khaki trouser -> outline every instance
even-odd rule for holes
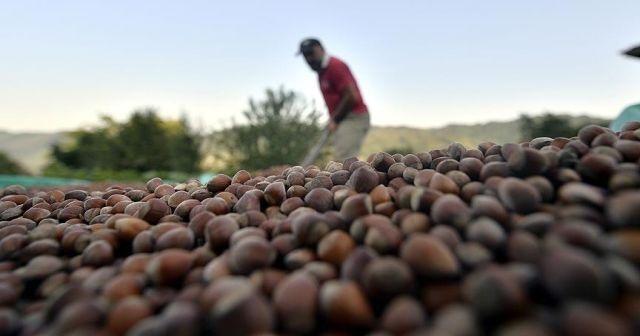
[[[337,128],[333,134],[332,139],[334,150],[334,161],[342,161],[351,157],[357,157],[361,149],[363,141],[370,127],[370,118],[369,113],[359,114],[350,113],[339,123]]]

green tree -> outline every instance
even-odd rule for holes
[[[579,128],[572,125],[568,116],[550,113],[546,113],[539,117],[532,117],[522,113],[519,119],[519,125],[521,137],[521,141],[527,141],[539,137],[549,137],[553,138],[558,137],[571,137],[576,135]]]
[[[67,136],[72,140],[67,144],[63,144],[59,143],[52,146],[52,154],[54,159],[60,163],[70,168],[83,168],[87,169],[104,168],[114,168],[114,159],[118,156],[113,152],[115,148],[113,138],[109,136],[106,128],[101,127],[93,130],[78,130],[70,132]]]
[[[229,170],[245,169],[250,170],[257,170],[285,164],[298,164],[305,156],[322,130],[319,122],[320,114],[313,105],[309,106],[302,97],[292,91],[287,91],[281,87],[277,91],[266,89],[266,98],[259,101],[249,99],[249,109],[243,112],[244,119],[240,124],[234,121],[231,127],[214,134],[213,149],[217,155],[226,157]]]
[[[190,127],[184,115],[178,120],[162,120],[154,109],[146,108],[134,111],[129,119],[123,123],[119,123],[108,117],[103,117],[101,125],[89,130],[82,129],[68,133],[66,141],[52,146],[51,154],[53,159],[47,170],[51,173],[58,174],[64,173],[65,169],[86,171],[78,174],[84,176],[88,170],[105,177],[104,171],[113,172],[116,176],[123,176],[117,171],[126,172],[171,171],[192,173],[198,171],[200,160],[200,140],[201,136]]]
[[[146,108],[134,112],[129,121],[121,126],[115,138],[115,153],[119,154],[120,159],[116,161],[116,169],[132,169],[137,171],[160,170],[169,170],[171,166],[170,161],[169,138],[161,120],[153,109]]]
[[[417,152],[409,145],[403,144],[387,148],[383,151],[392,155],[395,154],[400,154],[404,155],[411,154]]]
[[[11,158],[4,152],[0,152],[0,174],[15,175],[29,175],[26,169],[21,166],[21,165]]]
[[[187,172],[195,172],[199,170],[199,165],[201,158],[200,150],[202,143],[202,137],[192,129],[185,115],[183,115],[177,122],[167,123],[168,136],[169,138],[169,152],[172,159],[170,167],[173,170]]]

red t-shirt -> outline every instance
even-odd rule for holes
[[[358,98],[353,110],[354,114],[363,114],[367,112],[367,108],[364,102],[356,81],[347,64],[335,57],[330,57],[327,67],[319,73],[319,78],[320,88],[331,117],[333,117],[336,109],[341,99],[342,92],[345,87],[353,84],[357,92]]]

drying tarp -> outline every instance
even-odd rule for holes
[[[49,186],[82,185],[86,185],[90,183],[89,181],[74,179],[59,178],[45,177],[36,177],[20,175],[0,175],[0,188],[5,187],[9,185],[21,185],[26,187],[35,186]]]
[[[609,128],[615,132],[621,131],[622,127],[627,123],[631,121],[640,121],[640,104],[636,104],[627,107],[610,123]]]

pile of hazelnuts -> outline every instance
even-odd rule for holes
[[[485,142],[472,149],[455,142],[446,148],[405,155],[379,152],[362,161],[354,158],[319,166],[293,166],[271,176],[254,176],[243,169],[232,176],[220,174],[203,183],[195,179],[172,185],[154,177],[143,187],[112,185],[102,191],[70,190],[31,191],[15,184],[0,191],[0,335],[236,335],[259,334],[308,335],[360,334],[391,335],[640,335],[640,122],[632,122],[619,133],[596,125],[585,126],[574,138],[537,138],[528,142],[500,144]]]

